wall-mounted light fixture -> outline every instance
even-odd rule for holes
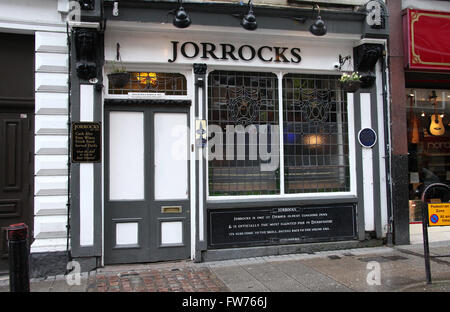
[[[311,25],[309,29],[312,34],[316,36],[322,36],[326,34],[327,32],[327,28],[324,21],[322,19],[320,15],[320,8],[316,3],[313,8],[313,13],[315,9],[317,6],[318,11],[317,16],[315,22]]]
[[[169,14],[174,14],[173,25],[178,28],[184,28],[188,27],[191,23],[191,20],[189,16],[185,10],[182,5],[182,0],[178,0],[178,2],[179,6],[177,10],[172,10],[174,11],[169,12]]]
[[[342,68],[347,61],[349,62],[348,66],[350,66],[351,55],[348,55],[344,57],[340,54],[339,55],[338,61],[339,63],[335,65],[335,68],[339,70],[342,70]]]
[[[252,0],[249,0],[248,4],[249,8],[247,13],[243,18],[241,21],[241,25],[244,29],[249,30],[255,30],[257,27],[256,18],[253,11],[253,5]]]

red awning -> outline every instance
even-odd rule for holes
[[[405,42],[407,61],[406,68],[414,70],[441,70],[450,71],[450,12],[427,11],[423,10],[407,9],[403,19],[404,24]]]

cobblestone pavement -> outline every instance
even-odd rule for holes
[[[158,268],[139,270],[134,270],[122,272],[109,271],[103,272],[101,271],[90,275],[87,285],[87,292],[225,292],[230,290],[217,277],[213,272],[206,267],[194,267],[184,266],[186,267],[166,268]]]

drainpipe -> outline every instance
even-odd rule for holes
[[[385,109],[383,110],[384,118],[384,127],[387,140],[387,144],[385,148],[385,156],[386,178],[387,202],[388,206],[387,215],[388,226],[386,236],[387,242],[387,246],[392,247],[393,245],[393,209],[392,198],[391,159],[392,150],[391,147],[391,127],[390,108],[388,94],[387,89],[389,86],[387,85],[388,81],[388,64],[385,56],[381,59],[382,61],[382,68],[383,74],[382,73],[383,96],[383,105]],[[385,47],[385,54],[388,50],[388,41]]]
[[[66,28],[68,51],[68,96],[68,137],[69,135],[68,144],[68,149],[67,147],[68,155],[68,180],[67,191],[68,189],[67,196],[68,196],[67,203],[67,226],[66,224],[67,232],[67,238],[66,247],[68,262],[72,261],[72,258],[70,248],[70,232],[71,226],[70,228],[71,196],[71,145],[71,101],[71,38],[69,29],[69,25],[70,24],[66,23]]]

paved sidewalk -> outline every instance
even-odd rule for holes
[[[64,275],[44,279],[32,279],[31,284],[31,291],[36,292],[183,292],[352,292],[437,292],[450,292],[450,258],[432,258],[431,264],[432,274],[432,285],[426,285],[422,243],[404,246],[364,248],[303,254],[285,255],[203,263],[195,263],[188,261],[148,264],[107,266],[81,275],[81,285],[69,286]],[[430,250],[433,256],[450,254],[450,241],[431,243]],[[0,291],[8,292],[9,288],[7,279],[0,279]]]
[[[310,292],[317,291],[326,292],[369,291],[374,292],[413,291],[425,291],[434,290],[438,287],[436,282],[440,281],[440,291],[450,291],[450,258],[433,259],[431,263],[433,285],[426,285],[422,245],[409,245],[393,248],[383,247],[321,252],[309,255],[301,254],[228,261],[212,263],[208,266],[225,284],[231,291],[256,292]],[[431,253],[435,255],[450,254],[450,241],[443,244],[431,247]],[[379,274],[377,277],[375,269],[379,264]]]

